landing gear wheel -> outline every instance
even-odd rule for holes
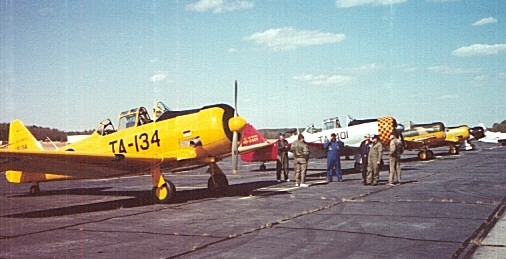
[[[155,186],[152,189],[152,197],[155,203],[167,203],[169,202],[175,197],[176,193],[176,189],[173,183],[170,181],[164,180],[166,181],[163,185],[159,187]]]
[[[40,189],[38,184],[35,184],[31,186],[29,191],[31,195],[36,195],[40,193]]]
[[[223,191],[227,189],[229,185],[228,180],[224,174],[215,174],[215,175],[210,177],[208,181],[208,188],[211,190],[216,190]]]
[[[427,153],[427,159],[433,159],[435,156],[433,151],[429,150],[425,153]]]
[[[266,167],[265,164],[264,164],[260,165],[260,166],[259,170],[262,171],[266,171]]]
[[[454,147],[450,147],[449,151],[450,155],[455,155],[459,153],[458,150],[458,148]]]
[[[426,151],[420,151],[418,154],[418,158],[423,161],[426,160],[427,160],[427,156],[428,156]]]

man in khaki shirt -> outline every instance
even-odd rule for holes
[[[307,187],[310,186],[306,184],[305,181],[307,169],[307,162],[309,158],[309,150],[308,145],[305,143],[303,134],[298,134],[298,140],[293,142],[290,149],[294,156],[294,166],[296,186],[299,187]]]
[[[379,176],[380,165],[382,156],[383,148],[378,135],[374,135],[372,139],[372,144],[369,151],[368,160],[368,169],[367,176],[366,185],[376,185],[378,184]]]

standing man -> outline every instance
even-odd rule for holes
[[[289,144],[287,140],[285,138],[285,133],[280,131],[279,138],[276,143],[277,149],[277,162],[276,166],[277,180],[278,183],[281,182],[281,173],[283,170],[284,180],[288,182],[289,181],[288,154],[289,148]]]
[[[306,175],[307,169],[307,164],[309,157],[309,150],[308,145],[305,143],[303,134],[298,134],[298,140],[294,141],[291,146],[290,150],[294,155],[294,167],[295,175],[296,187],[309,187],[305,182]]]
[[[375,186],[378,184],[379,176],[379,172],[382,155],[383,147],[380,141],[379,142],[379,137],[378,135],[374,135],[372,140],[372,144],[369,151],[368,158],[368,169],[367,176],[366,185],[370,185],[371,184]]]
[[[370,148],[371,142],[369,135],[365,135],[364,138],[359,147],[359,153],[361,157],[361,166],[360,168],[362,176],[362,182],[365,186],[366,182],[367,175],[368,161],[368,156]]]
[[[396,132],[392,132],[390,135],[390,154],[389,158],[390,168],[389,174],[388,185],[392,185],[391,186],[395,185],[393,179],[394,181],[394,175],[396,175],[398,184],[401,184],[401,177],[400,158],[402,151],[402,141],[397,138],[397,136]]]
[[[324,147],[327,151],[327,182],[332,182],[332,178],[335,173],[338,182],[342,182],[342,174],[340,162],[340,149],[344,148],[344,143],[338,139],[336,141],[336,134],[332,132],[330,142],[327,138],[324,144]]]

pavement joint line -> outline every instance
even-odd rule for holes
[[[319,228],[306,228],[292,227],[280,226],[279,228],[289,229],[312,230],[319,231],[334,232],[350,234],[366,235],[370,235],[389,238],[405,240],[423,242],[429,242],[444,243],[457,244],[460,242],[456,241],[445,240],[423,239],[416,238],[402,237],[389,235],[374,233],[365,232],[349,231],[335,230],[331,230]]]
[[[452,258],[471,258],[474,253],[478,247],[480,247],[482,242],[495,225],[501,218],[506,210],[506,197],[503,200],[489,216],[485,222],[481,224],[479,228],[473,232],[471,236],[463,242],[457,251],[453,254]],[[461,257],[462,254],[465,257]]]

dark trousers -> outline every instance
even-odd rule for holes
[[[362,179],[363,183],[366,183],[367,176],[368,160],[367,156],[361,156],[362,161],[361,168]]]
[[[276,170],[277,180],[281,180],[281,172],[283,172],[284,178],[284,180],[288,180],[289,178],[289,172],[288,165],[289,163],[288,156],[287,154],[283,154],[277,156]]]

